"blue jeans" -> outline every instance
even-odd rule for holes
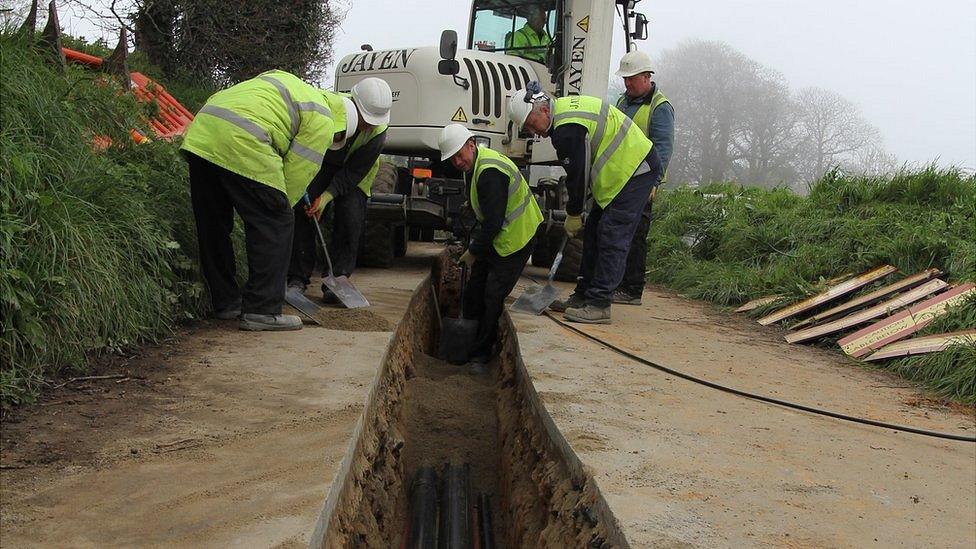
[[[584,297],[587,303],[600,307],[610,307],[613,292],[620,284],[624,276],[626,263],[632,240],[653,187],[660,177],[660,164],[658,160],[656,169],[652,164],[650,172],[631,178],[613,200],[603,209],[594,203],[589,213],[583,231],[583,248],[580,273],[575,293]]]

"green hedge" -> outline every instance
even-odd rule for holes
[[[976,281],[976,177],[957,170],[930,167],[885,178],[844,177],[832,172],[812,187],[809,197],[800,197],[785,189],[767,190],[720,183],[699,189],[681,188],[662,192],[655,205],[654,219],[649,237],[648,279],[692,296],[728,306],[771,294],[780,294],[790,301],[823,289],[827,279],[889,263],[910,274],[933,266],[942,270],[950,281]],[[941,395],[976,404],[976,364],[972,361],[973,349],[887,363],[890,367],[912,379],[924,381]],[[976,327],[976,299],[957,309],[926,333]]]
[[[198,315],[203,309],[203,287],[195,268],[196,245],[190,207],[186,166],[172,143],[158,142],[135,146],[129,138],[129,128],[144,126],[138,117],[149,107],[137,104],[123,89],[100,74],[71,66],[64,75],[44,60],[44,54],[13,34],[0,35],[0,149],[0,235],[4,257],[0,270],[0,311],[3,321],[0,343],[0,403],[5,407],[33,400],[47,376],[64,371],[84,371],[90,355],[156,340],[172,332],[177,321]],[[93,147],[92,137],[107,136],[114,145],[99,152]]]

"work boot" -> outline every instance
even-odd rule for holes
[[[611,324],[610,306],[601,307],[588,302],[586,305],[574,308],[574,307],[567,308],[564,314],[564,319],[573,322],[592,324]]]
[[[287,289],[298,289],[302,293],[304,293],[307,287],[307,284],[300,280],[294,279],[290,279],[287,284]]]
[[[323,297],[322,299],[324,303],[332,305],[340,304],[341,302],[337,296],[323,283],[322,288]]]
[[[549,309],[556,312],[565,312],[569,308],[575,308],[582,307],[585,303],[585,298],[581,295],[576,293],[572,293],[567,300],[556,299],[549,307]]]
[[[246,313],[241,316],[239,329],[246,331],[279,331],[300,330],[302,327],[302,321],[298,316],[282,314],[266,314]]]
[[[241,316],[241,311],[240,307],[236,307],[222,310],[214,312],[214,317],[220,320],[231,320],[236,319]]]
[[[635,295],[620,289],[614,291],[612,298],[612,303],[616,304],[637,305],[641,305],[641,294]]]

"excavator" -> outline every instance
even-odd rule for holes
[[[551,264],[565,214],[565,193],[553,148],[548,139],[528,136],[509,120],[506,107],[510,95],[535,80],[552,96],[583,95],[606,97],[609,81],[611,52],[615,21],[623,27],[627,52],[634,48],[634,41],[647,39],[648,22],[645,16],[634,9],[639,0],[474,0],[471,9],[465,49],[459,49],[457,31],[444,29],[438,46],[376,50],[365,44],[362,51],[344,56],[336,65],[335,84],[337,91],[346,91],[364,77],[381,77],[391,86],[394,100],[384,153],[397,163],[381,165],[368,206],[363,264],[387,267],[394,258],[405,253],[408,240],[433,240],[436,231],[447,231],[460,238],[469,232],[471,218],[465,214],[466,186],[463,176],[436,156],[439,131],[448,124],[461,123],[470,129],[479,145],[491,148],[511,157],[525,172],[547,220],[540,228],[532,258],[533,265],[547,267]],[[578,240],[569,244],[556,278],[572,280],[577,274],[581,245]],[[528,26],[540,38],[532,46],[514,38]]]

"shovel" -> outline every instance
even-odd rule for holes
[[[462,264],[461,269],[461,282],[460,299],[461,303],[460,318],[443,318],[442,321],[439,345],[439,355],[441,359],[453,364],[465,364],[468,360],[471,347],[477,334],[478,320],[463,318],[464,288],[466,280],[466,265]]]
[[[324,238],[317,220],[313,223],[316,229],[319,242],[321,243],[327,264],[327,270],[323,279],[323,283],[325,287],[332,291],[343,305],[350,309],[356,308],[369,307],[369,303],[360,291],[356,289],[345,275],[335,277],[333,273],[333,268]],[[304,197],[307,206],[311,206],[311,202],[307,192]]]
[[[568,235],[564,235],[548,274],[547,284],[543,285],[536,285],[525,290],[516,300],[510,308],[515,311],[527,313],[534,315],[539,315],[559,296],[559,290],[553,284],[554,277],[557,271],[563,257],[563,252],[568,240]]]
[[[285,298],[286,302],[316,324],[321,325],[316,315],[321,310],[320,306],[307,298],[299,288],[291,287],[286,289]]]

